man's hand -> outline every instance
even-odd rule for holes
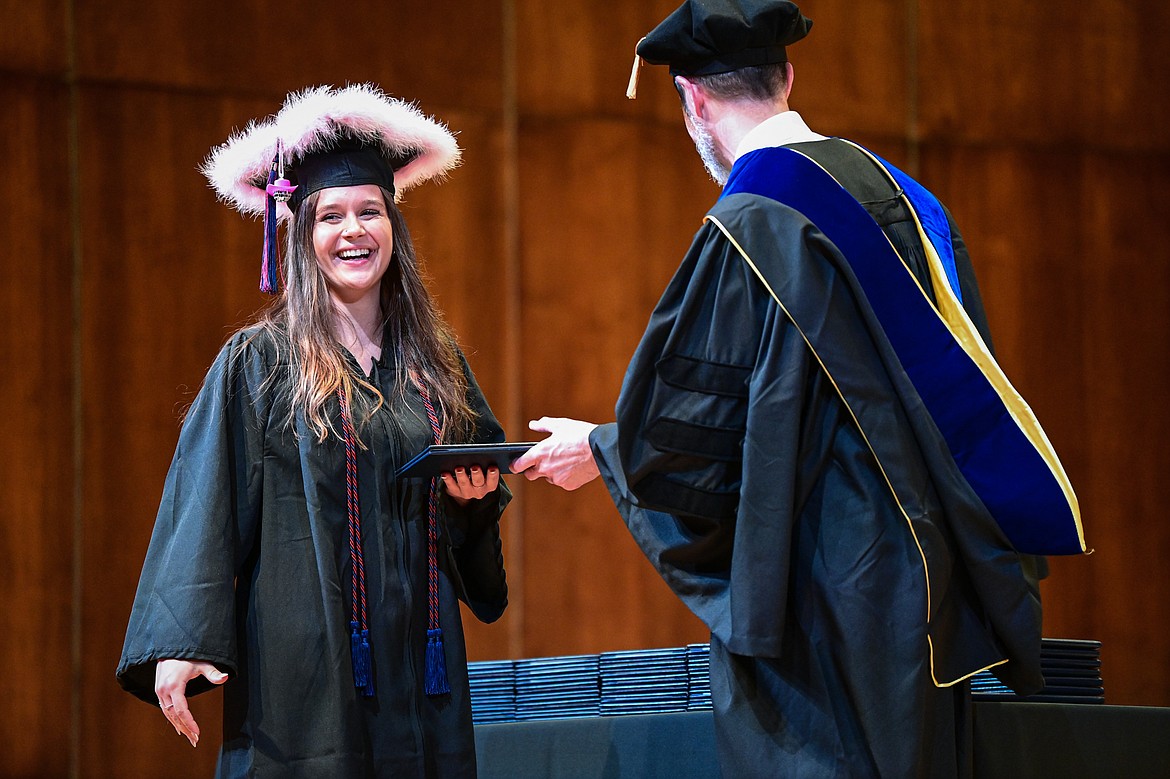
[[[589,444],[589,434],[598,425],[574,419],[543,417],[528,424],[531,430],[551,434],[511,464],[512,472],[521,473],[530,481],[543,478],[566,490],[575,490],[598,476],[599,471]]]
[[[199,728],[188,707],[185,694],[187,682],[201,675],[214,684],[222,684],[227,681],[228,675],[221,672],[210,663],[173,659],[164,659],[157,662],[155,677],[155,692],[163,713],[178,733],[186,737],[194,748],[197,744],[199,737]]]

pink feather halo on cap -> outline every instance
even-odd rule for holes
[[[325,85],[290,94],[280,112],[263,120],[251,122],[242,132],[233,133],[224,144],[214,149],[200,168],[221,200],[247,215],[262,216],[266,208],[266,183],[279,146],[283,147],[286,166],[293,168],[307,154],[327,149],[344,137],[356,137],[381,146],[386,159],[409,158],[409,162],[394,171],[395,201],[399,201],[405,191],[432,178],[442,177],[459,164],[461,152],[452,133],[443,124],[424,115],[416,106],[389,96],[373,84],[357,84],[338,89]],[[292,216],[286,204],[277,204],[279,220]]]

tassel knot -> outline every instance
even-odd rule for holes
[[[441,629],[429,629],[427,633],[427,642],[425,656],[425,693],[429,696],[445,694],[450,692],[447,676],[445,660],[445,653]]]
[[[358,622],[351,622],[351,657],[355,687],[363,697],[373,697],[374,691],[373,676],[368,635],[368,630],[359,630]]]

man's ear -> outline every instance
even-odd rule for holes
[[[685,108],[693,115],[707,121],[707,97],[703,88],[683,76],[675,76],[675,83],[682,94]]]

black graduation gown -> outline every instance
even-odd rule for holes
[[[370,636],[376,690],[374,698],[359,698],[353,685],[349,633],[351,593],[343,444],[334,436],[319,444],[298,417],[299,438],[287,427],[286,365],[271,336],[254,328],[235,335],[218,356],[184,422],[140,580],[117,676],[124,689],[153,704],[154,667],[162,657],[210,661],[232,677],[224,686],[224,736],[217,776],[380,777],[475,776],[475,759],[464,642],[457,599],[463,599],[480,620],[499,618],[508,600],[497,519],[511,496],[506,487],[462,509],[443,496],[438,547],[439,600],[450,694],[428,697],[422,689],[427,624],[427,480],[395,481],[394,470],[433,440],[420,396],[412,390],[404,401],[393,392],[391,354],[375,364],[368,380],[380,388],[387,403],[358,434],[368,448],[357,450]],[[503,441],[503,434],[465,363],[471,406],[479,413],[474,441]],[[188,686],[191,695],[211,686],[202,677]],[[339,421],[336,401],[329,411]]]
[[[927,418],[836,248],[801,214],[762,197],[740,194],[723,199],[709,212],[785,279],[830,338],[834,359],[865,379],[882,433],[867,441],[804,334],[769,295],[727,237],[711,221],[704,225],[657,306],[628,370],[616,409],[616,422],[596,429],[590,442],[608,487],[633,536],[669,585],[712,630],[711,684],[721,765],[726,776],[868,777],[955,776],[970,773],[968,701],[962,678],[995,665],[1027,692],[1039,684],[1039,600],[1016,555],[944,453],[937,429]],[[872,447],[890,458],[880,470]],[[885,477],[900,488],[897,499]]]

